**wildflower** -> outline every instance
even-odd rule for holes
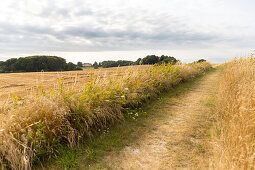
[[[40,88],[44,87],[41,85],[36,86],[39,88]]]
[[[80,100],[84,100],[85,98],[82,94],[80,97]]]

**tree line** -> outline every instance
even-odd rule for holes
[[[158,64],[167,63],[176,64],[177,61],[179,61],[175,58],[171,56],[167,56],[163,55],[162,56],[150,55],[145,56],[147,57],[142,58],[138,58],[135,62],[133,61],[122,60],[114,61],[108,61],[98,62],[100,63],[95,62],[93,65],[94,68],[103,67],[103,68],[116,67],[122,66],[137,65],[141,65]]]
[[[5,73],[12,72],[29,72],[48,71],[65,71],[76,70],[80,70],[82,69],[71,62],[67,63],[65,59],[60,57],[54,56],[47,56],[41,55],[39,56],[32,56],[16,58],[12,58],[5,61],[0,61],[0,71]]]
[[[60,57],[55,56],[35,55],[37,56],[32,56],[16,58],[12,58],[5,61],[0,61],[0,72],[4,73],[13,72],[28,72],[49,71],[65,71],[78,70],[82,70],[82,62],[78,62],[77,65],[76,65],[71,62],[67,63],[65,59]],[[105,61],[97,63],[96,61],[92,66],[96,69],[100,67],[106,68],[113,67],[125,66],[134,65],[149,65],[166,63],[176,64],[179,60],[171,56],[161,55],[162,56],[150,55],[145,56],[147,57],[142,58],[138,58],[135,62],[133,61],[124,60],[112,61]],[[207,60],[201,59],[196,62],[202,62]]]

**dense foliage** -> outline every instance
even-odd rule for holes
[[[9,59],[4,62],[0,62],[0,68],[1,72],[29,72],[48,71],[61,71],[78,70],[79,68],[74,64],[70,62],[68,63],[65,62],[67,61],[63,58],[55,56],[29,56],[27,57],[13,58]]]
[[[83,66],[82,62],[77,62],[77,66],[82,67]]]
[[[98,69],[99,68],[99,64],[96,62],[95,61],[93,65],[94,69]]]
[[[131,61],[123,60],[119,60],[117,61],[103,61],[101,64],[103,68],[116,67],[120,66],[124,66],[133,65],[133,62]]]
[[[137,65],[145,65],[159,64],[166,63],[176,64],[177,60],[177,59],[173,58],[175,57],[167,56],[163,55],[159,57],[160,56],[152,55],[147,55],[146,57],[142,58],[138,58],[137,61],[133,62],[133,61],[122,60],[114,61],[104,61],[100,63],[99,62],[99,66],[102,66],[103,68],[116,67],[122,66]]]
[[[175,64],[177,61],[178,60],[173,57],[169,56],[167,56],[163,55],[159,57],[160,56],[152,55],[148,55],[142,59],[140,58],[134,63],[138,65],[153,64],[154,64],[158,63],[156,64],[168,63]]]
[[[204,59],[200,59],[196,62],[206,62],[206,60]]]

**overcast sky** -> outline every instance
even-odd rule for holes
[[[57,55],[65,58],[69,61],[76,62],[78,61],[87,62],[124,59],[129,60],[135,60],[139,57],[143,57],[149,54],[163,55],[171,55],[184,62],[188,62],[203,58],[215,63],[223,62],[231,58],[246,55],[254,51],[255,41],[255,0],[39,0],[0,0],[0,60],[5,60],[11,57],[18,57],[38,54],[53,55]]]

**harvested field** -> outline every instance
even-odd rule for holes
[[[128,70],[132,70],[143,69],[150,66],[127,66],[125,67],[105,68],[103,69],[75,71],[55,72],[41,72],[19,73],[5,73],[1,74],[0,85],[0,105],[2,105],[9,99],[14,95],[24,97],[33,94],[38,91],[38,86],[43,86],[44,89],[55,88],[59,80],[63,81],[67,85],[71,87],[78,87],[83,86],[92,75],[102,79],[107,78],[111,76],[117,76],[122,73]]]

